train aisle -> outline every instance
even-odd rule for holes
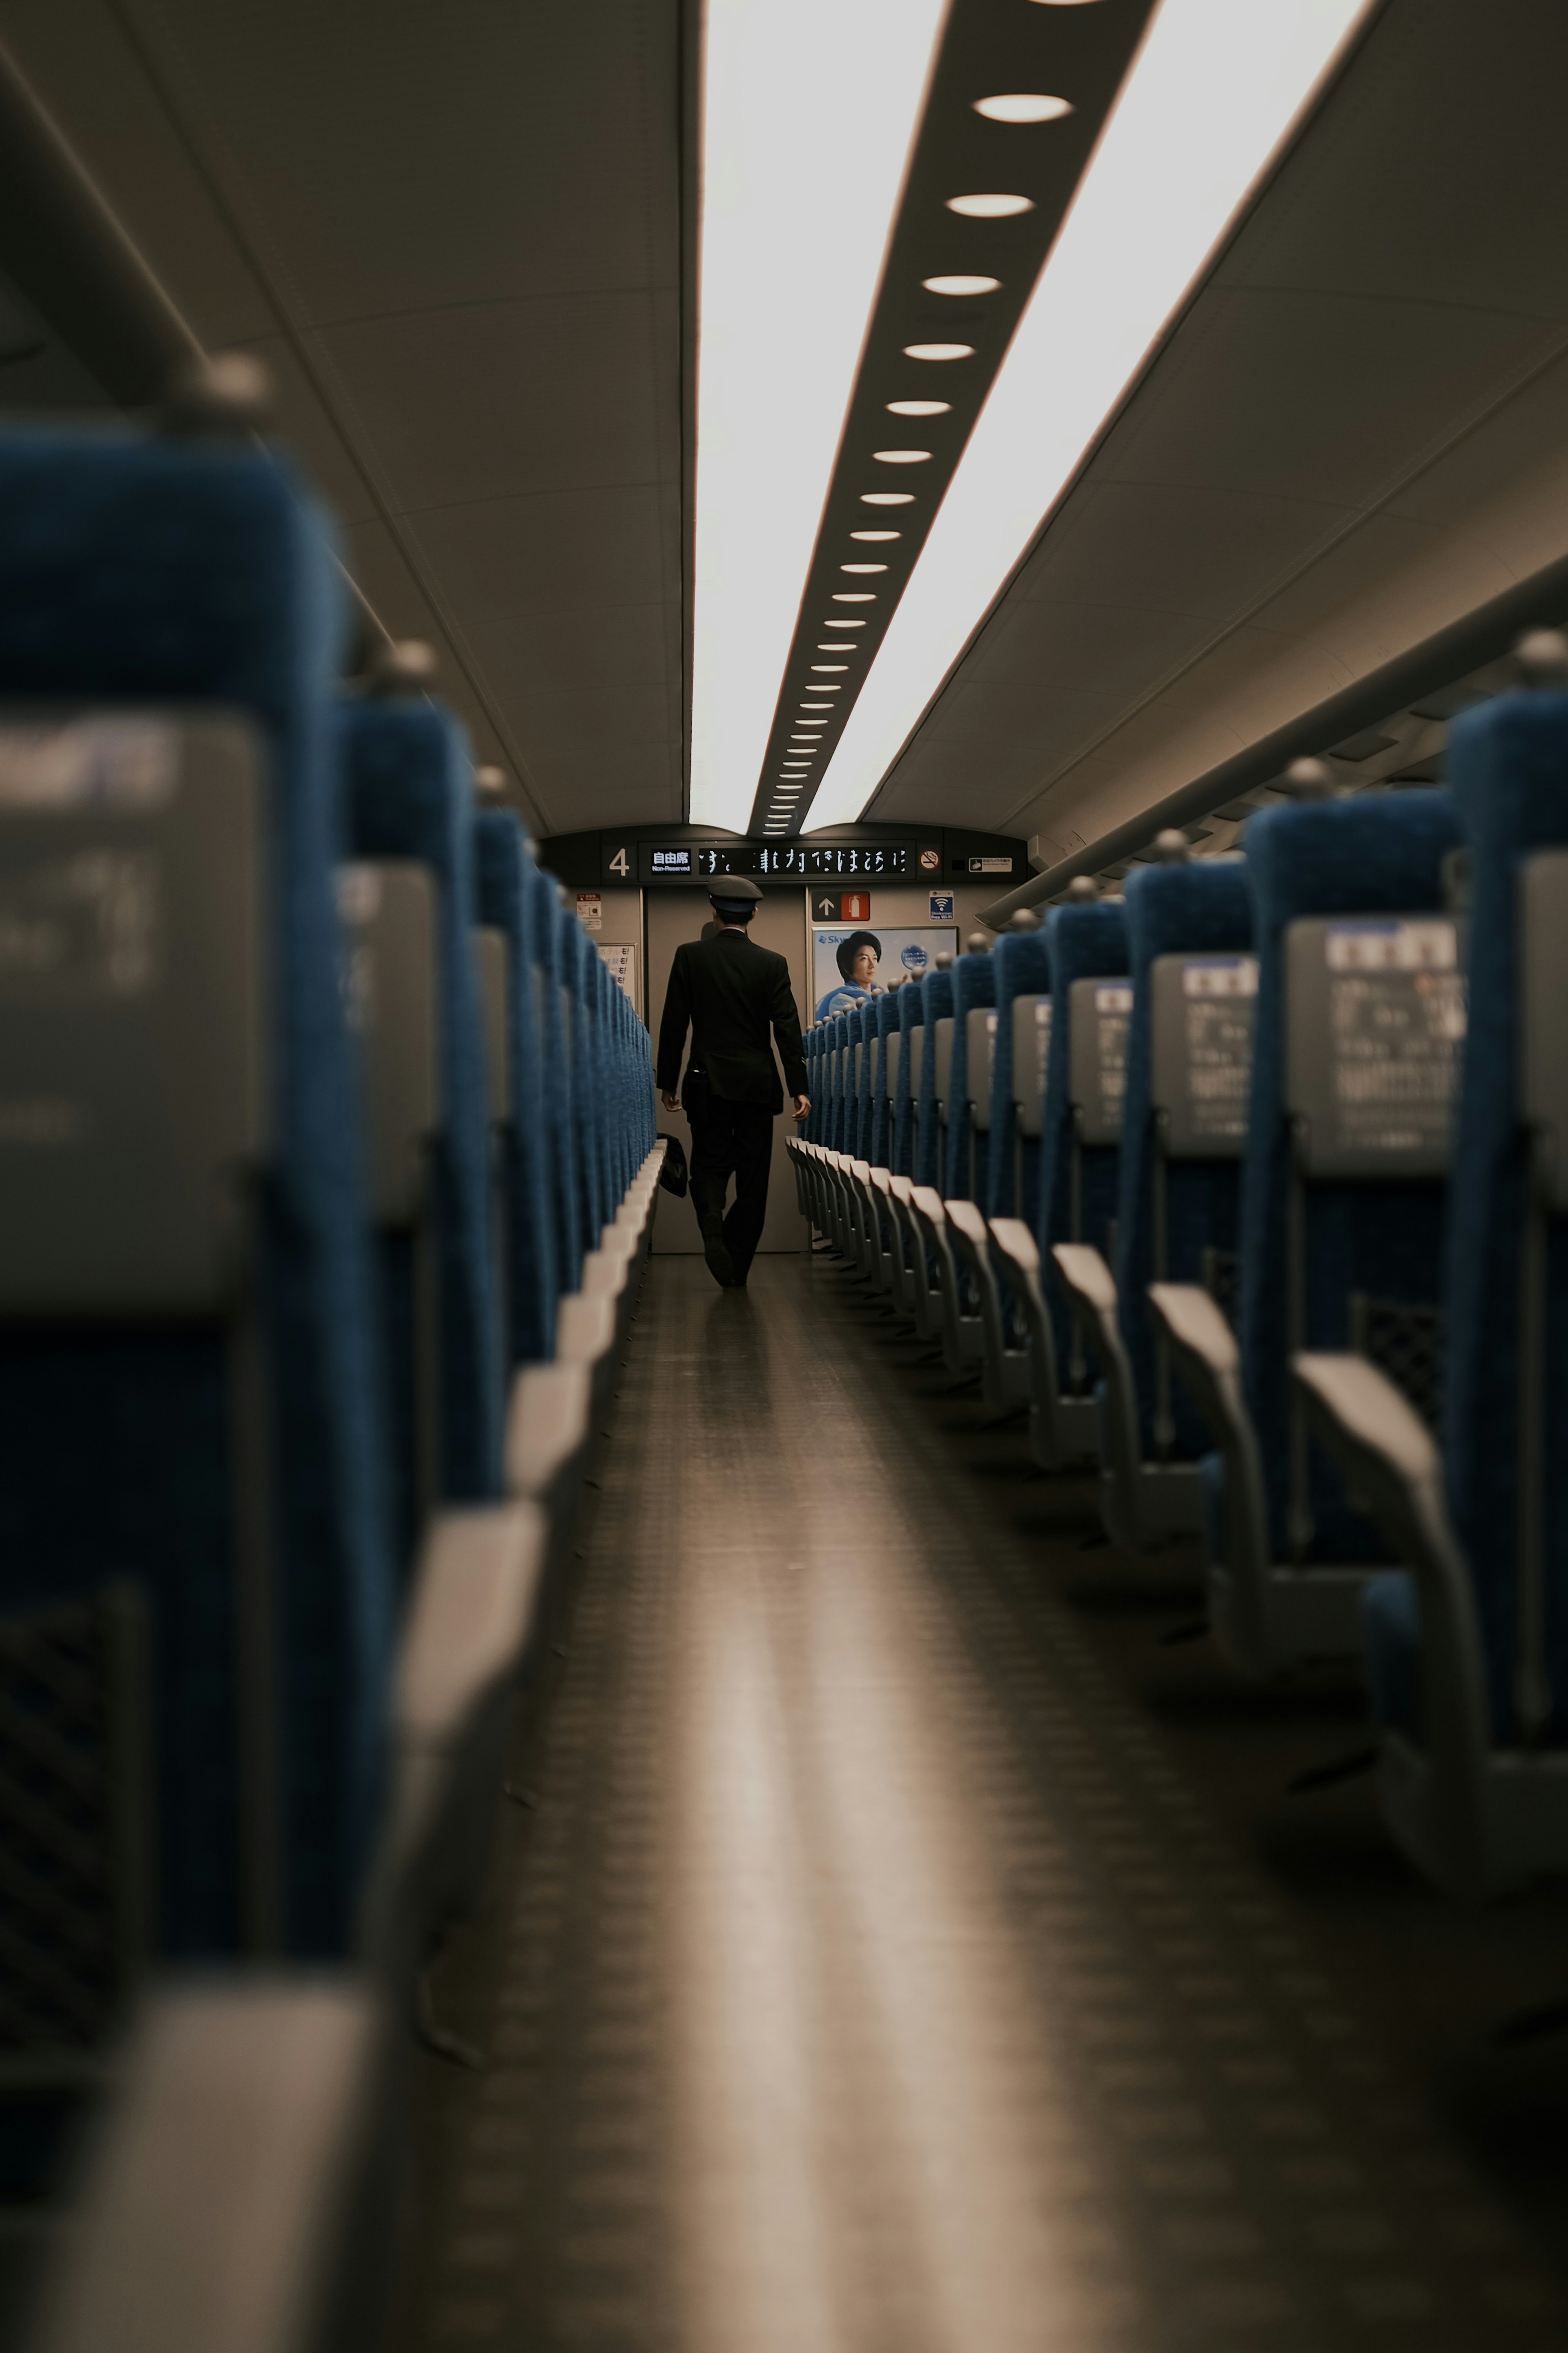
[[[1436,1997],[1381,1981],[1355,1999],[1354,1894],[1347,1973],[1325,1974],[1302,1890],[1246,1831],[1247,1783],[1276,1800],[1282,1765],[1349,1745],[1332,1691],[1310,1721],[1235,1707],[1227,1763],[1209,1726],[1142,1703],[1150,1662],[1173,1693],[1219,1684],[1216,1668],[1156,1642],[1179,1610],[1182,1561],[1126,1576],[1082,1544],[1093,1518],[1088,1483],[1028,1482],[1016,1433],[989,1432],[826,1262],[761,1259],[748,1296],[717,1293],[700,1260],[652,1261],[552,1696],[483,1917],[437,1973],[441,2014],[486,2050],[473,2074],[423,2061],[423,2243],[411,2250],[400,2353],[465,2344],[679,2353],[1029,2353],[1405,2346],[1542,2353],[1564,2336],[1549,2221],[1495,2176],[1429,2088],[1417,2031],[1402,2042],[1387,2021]],[[1436,1954],[1435,1984],[1466,1982],[1467,1922],[1384,1860],[1405,1935]],[[1568,1956],[1560,1905],[1523,1930],[1525,1950]],[[1363,1839],[1364,1788],[1310,1835]],[[1106,1577],[1107,1610],[1089,1616],[1071,1599],[1085,1577]]]

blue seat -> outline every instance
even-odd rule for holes
[[[244,1462],[237,1459],[227,1336],[218,1324],[16,1328],[0,1340],[0,1608],[35,1611],[91,1595],[108,1574],[134,1580],[150,1602],[155,1662],[156,1947],[188,1958],[278,1943],[302,1954],[342,1951],[381,1795],[394,1613],[371,1274],[363,1231],[354,1072],[339,989],[333,878],[340,810],[330,691],[347,622],[328,528],[285,464],[252,446],[50,433],[0,439],[0,694],[26,703],[230,711],[256,730],[267,765],[271,994],[262,1017],[274,1071],[269,1148],[256,1202],[256,1282],[266,1321],[273,1539],[268,1583],[277,1648],[275,1771],[253,1759],[258,1785],[242,1793],[234,1568]]]
[[[1030,1215],[995,1219],[991,1227],[992,1250],[1005,1269],[1016,1312],[1027,1328],[1031,1451],[1040,1467],[1055,1471],[1092,1458],[1098,1448],[1096,1411],[1064,1298],[1047,1273],[1056,1244],[1086,1240],[1103,1248],[1114,1210],[1117,1163],[1116,1145],[1082,1140],[1069,1050],[1074,985],[1100,980],[1126,983],[1128,958],[1124,912],[1121,905],[1071,903],[1051,909],[1045,930],[1052,1006],[1037,1189]]]
[[[891,1171],[909,1178],[914,1175],[917,1090],[911,1089],[915,1058],[911,1041],[913,1032],[923,1028],[925,1006],[921,984],[907,980],[896,993],[900,1042],[891,1091]]]
[[[973,1114],[972,1058],[980,1050],[991,1051],[994,1029],[984,1018],[996,1005],[996,976],[990,949],[970,950],[956,960],[952,970],[953,1022],[942,1189],[947,1198],[980,1202],[986,1197],[988,1132],[975,1128]],[[975,1033],[984,1029],[987,1032],[984,1040]]]
[[[1236,1252],[1240,1157],[1246,1127],[1250,1021],[1256,986],[1250,899],[1243,860],[1230,858],[1187,863],[1179,836],[1168,862],[1143,867],[1128,879],[1125,900],[1133,999],[1127,1047],[1113,1267],[1088,1246],[1058,1246],[1057,1265],[1100,1377],[1101,1509],[1112,1540],[1136,1549],[1199,1527],[1202,1510],[1194,1463],[1210,1443],[1201,1418],[1172,1377],[1168,1342],[1151,1320],[1146,1293],[1151,1282],[1200,1282],[1212,1273],[1216,1251],[1230,1264]]]
[[[487,1501],[500,1493],[501,1403],[489,1213],[489,1124],[485,1092],[484,1033],[471,928],[475,897],[472,765],[463,733],[447,713],[416,691],[416,699],[363,699],[342,706],[342,727],[350,844],[358,859],[414,860],[430,872],[437,889],[437,1010],[439,1043],[439,1124],[432,1144],[432,1203],[437,1277],[436,1390],[439,1399],[438,1493],[447,1501]],[[388,1323],[394,1338],[400,1455],[415,1455],[416,1329],[414,1255],[405,1237],[389,1238],[384,1255]]]
[[[939,1190],[942,1180],[942,1119],[938,1091],[941,1049],[951,1039],[953,1012],[953,983],[950,961],[944,955],[943,963],[924,976],[918,987],[922,1002],[922,1031],[918,1106],[915,1123],[912,1174],[919,1186]],[[939,1025],[948,1023],[945,1032]]]
[[[984,1206],[988,1218],[1025,1216],[1037,1198],[1039,1133],[1028,1134],[1019,1125],[1015,1072],[1015,1027],[1021,1001],[1049,996],[1051,959],[1044,930],[1019,930],[1004,935],[992,952],[997,1018],[994,1058]]]
[[[1213,1301],[1189,1286],[1155,1284],[1150,1295],[1185,1378],[1224,1455],[1223,1479],[1215,1473],[1216,1551],[1210,1555],[1211,1623],[1230,1657],[1247,1672],[1264,1676],[1301,1657],[1349,1653],[1356,1645],[1360,1591],[1381,1547],[1363,1517],[1352,1510],[1336,1472],[1307,1441],[1304,1411],[1290,1401],[1289,1358],[1295,1349],[1344,1347],[1357,1322],[1373,1348],[1378,1330],[1415,1332],[1432,1321],[1438,1291],[1445,1203],[1447,1092],[1433,1097],[1436,1143],[1413,1154],[1400,1142],[1409,1113],[1389,1124],[1373,1094],[1362,1103],[1330,1050],[1341,1031],[1355,1051],[1360,1015],[1346,990],[1372,992],[1357,961],[1415,949],[1427,934],[1453,957],[1455,932],[1443,914],[1443,862],[1459,839],[1455,806],[1445,792],[1411,792],[1292,803],[1258,814],[1245,835],[1258,972],[1247,1141],[1243,1168],[1237,1329],[1233,1338]],[[1317,1068],[1336,1094],[1313,1124],[1298,1099]],[[1452,1046],[1431,1074],[1448,1086]]]
[[[559,1293],[570,1293],[578,1288],[585,1243],[581,1217],[573,1065],[569,1051],[564,997],[568,984],[567,944],[563,929],[559,886],[544,870],[535,865],[530,879],[534,916],[535,981],[543,1075],[543,1104],[555,1241],[555,1261]]]
[[[872,1070],[872,1121],[867,1157],[874,1166],[892,1167],[893,1138],[893,1088],[889,1079],[888,1039],[900,1031],[902,987],[887,990],[875,998],[876,1018]]]
[[[1378,1782],[1384,1815],[1407,1852],[1444,1886],[1476,1894],[1568,1868],[1568,1466],[1554,1436],[1568,1314],[1568,1234],[1558,1188],[1554,1106],[1566,1064],[1561,1028],[1568,904],[1568,696],[1557,686],[1507,694],[1455,722],[1446,761],[1469,861],[1469,1016],[1454,1138],[1442,1285],[1447,1361],[1439,1441],[1384,1374],[1370,1364],[1311,1348],[1297,1363],[1317,1433],[1324,1439],[1405,1567],[1372,1578],[1363,1599],[1363,1630],[1373,1709],[1382,1732]]]
[[[546,1132],[544,1064],[532,974],[540,962],[535,935],[539,904],[531,886],[532,857],[521,822],[510,812],[482,811],[474,821],[478,919],[500,930],[509,942],[510,1007],[509,1035],[514,1113],[503,1144],[507,1165],[509,1332],[512,1363],[547,1362],[553,1352],[556,1294],[556,1238],[551,1203],[551,1170]]]
[[[853,1147],[851,1103],[852,1044],[850,1014],[847,1011],[832,1017],[832,1060],[833,1148],[842,1154],[849,1154]]]

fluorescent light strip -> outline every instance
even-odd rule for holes
[[[742,831],[749,819],[829,482],[945,7],[939,0],[795,0],[787,8],[749,0],[707,0],[703,62],[690,818]],[[802,370],[781,359],[779,290],[810,286],[811,365]],[[832,159],[830,168],[803,167],[802,124],[809,124],[810,157]]]
[[[1372,1],[1365,0],[1163,0],[1026,311],[810,811],[812,828],[856,820],[1140,365]]]

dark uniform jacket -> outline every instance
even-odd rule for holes
[[[693,1032],[690,1073],[703,1072],[713,1095],[727,1101],[767,1104],[775,1114],[783,1108],[783,1096],[769,1038],[775,1039],[791,1095],[805,1095],[807,1084],[799,1019],[784,956],[754,944],[744,932],[726,926],[706,940],[683,944],[676,950],[660,1026],[658,1058],[658,1084],[670,1093],[677,1090],[688,1026]]]

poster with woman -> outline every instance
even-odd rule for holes
[[[899,982],[924,977],[941,951],[957,952],[957,927],[927,926],[916,929],[865,926],[814,930],[813,1018],[819,1022],[848,1010]]]

